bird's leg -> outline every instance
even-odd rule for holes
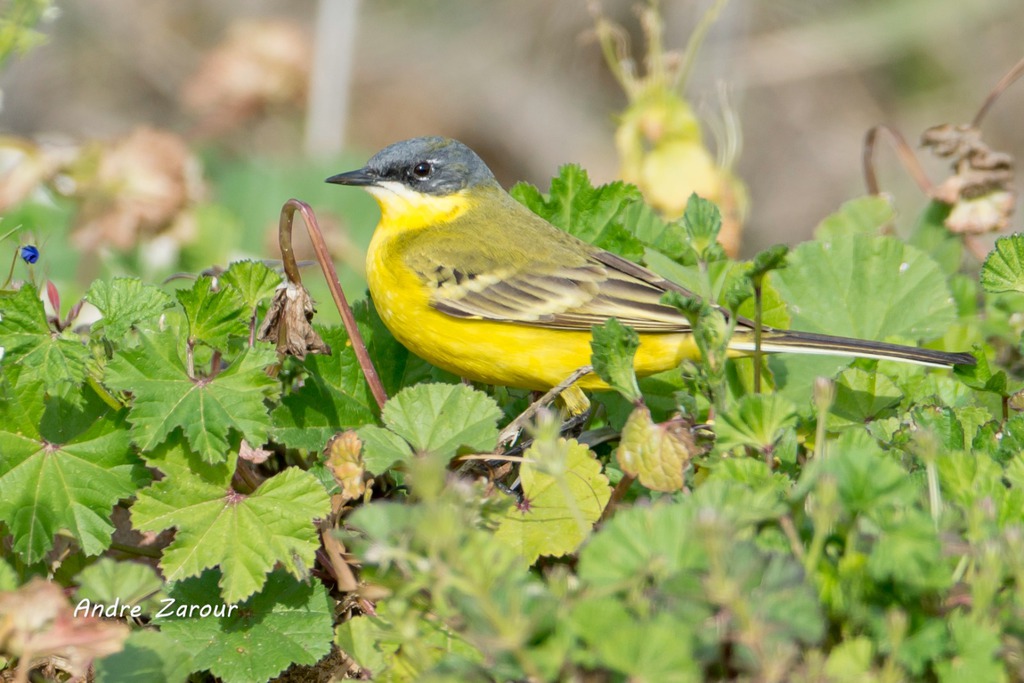
[[[499,435],[498,444],[499,448],[515,442],[530,419],[534,417],[540,409],[544,408],[557,398],[563,397],[562,403],[570,417],[571,422],[575,416],[582,415],[589,417],[589,402],[581,389],[572,385],[593,369],[588,365],[576,370],[568,377],[536,400],[507,426]]]
[[[503,458],[483,461],[492,474],[492,479],[500,490],[521,499],[522,495],[518,477],[508,487],[499,480],[507,479],[512,471],[508,466],[510,462],[508,458],[519,456],[533,443],[533,437],[519,440],[528,423],[544,408],[557,399],[563,404],[565,418],[559,430],[559,436],[577,437],[590,418],[591,408],[589,401],[580,389],[573,384],[593,369],[589,366],[584,366],[573,372],[570,376],[537,399],[508,425],[499,435],[498,448]]]

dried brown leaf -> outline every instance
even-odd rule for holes
[[[72,147],[40,146],[19,137],[0,137],[0,211],[4,211],[28,198],[44,184],[49,182],[75,159],[78,150]]]
[[[183,87],[182,96],[185,107],[201,119],[200,127],[205,134],[218,133],[229,129],[269,107],[286,105],[299,106],[304,102],[312,63],[311,39],[300,26],[286,20],[271,19],[267,20],[243,20],[233,25],[222,43],[208,53],[197,71]]]
[[[1002,230],[1006,227],[1015,207],[1016,196],[1012,189],[1014,159],[1011,155],[993,150],[982,140],[980,131],[972,125],[943,124],[926,130],[922,135],[922,145],[932,150],[938,157],[951,159],[954,174],[931,190],[932,199],[951,205],[952,209],[944,224],[950,231],[961,234],[980,234]]]
[[[241,442],[239,450],[239,458],[243,460],[257,464],[263,464],[273,452],[262,448],[252,446],[244,438]]]
[[[342,496],[346,501],[355,500],[361,498],[365,491],[365,484],[364,479],[365,469],[361,453],[362,449],[362,443],[355,431],[349,430],[332,438],[328,443],[325,449],[327,466],[331,471],[342,492]]]
[[[951,212],[945,221],[946,227],[952,232],[959,234],[981,234],[1000,231],[1006,228],[1015,205],[1015,197],[1012,192],[1004,191],[997,191],[982,196],[971,198],[964,198],[955,203]]]
[[[102,245],[125,249],[135,245],[140,236],[172,231],[182,239],[188,239],[194,232],[194,220],[189,209],[203,192],[199,165],[183,139],[175,134],[146,127],[140,127],[128,135],[107,145],[95,144],[83,157],[73,175],[76,185],[74,196],[80,200],[81,204],[73,239],[76,246],[87,250]]]
[[[668,492],[682,490],[684,481],[683,476],[690,459],[698,450],[689,425],[683,419],[675,419],[662,423],[654,423],[649,410],[646,406],[640,406],[631,413],[622,431],[620,444],[616,452],[618,461],[624,472],[638,479],[641,484],[649,489]]]
[[[331,350],[310,324],[316,309],[308,292],[302,285],[288,283],[277,290],[258,332],[257,338],[261,341],[270,341],[276,343],[278,352],[302,359],[309,353],[331,354]]]
[[[85,676],[92,661],[96,658],[120,651],[129,633],[127,625],[77,613],[59,586],[38,577],[17,590],[0,594],[0,653],[6,656],[19,658],[19,667],[26,671],[44,660],[62,660],[61,665],[73,676]]]

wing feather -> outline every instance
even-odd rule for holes
[[[660,304],[660,296],[669,289],[678,287],[640,267],[616,258],[589,259],[580,265],[562,265],[546,271],[524,270],[506,273],[501,277],[476,277],[459,281],[449,278],[432,290],[432,304],[437,310],[456,317],[520,323],[567,330],[585,330],[614,317],[640,331],[661,332],[678,332],[690,330],[688,320],[672,307]],[[624,270],[622,263],[629,264]]]

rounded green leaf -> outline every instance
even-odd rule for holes
[[[805,242],[792,251],[788,268],[772,274],[772,281],[789,305],[794,329],[879,341],[896,335],[917,339],[940,336],[955,319],[955,306],[944,276],[937,264],[922,252],[894,238],[859,235],[837,235],[833,240]]]
[[[536,442],[526,453],[520,472],[524,495],[523,503],[507,512],[496,533],[497,538],[520,551],[529,564],[542,555],[560,556],[574,551],[585,539],[607,504],[611,491],[607,478],[601,471],[601,464],[587,447],[573,440],[558,439],[553,442]]]
[[[1017,234],[998,239],[992,252],[990,252],[983,265],[980,278],[982,285],[986,291],[994,293],[1003,292],[1024,292],[1024,235]]]

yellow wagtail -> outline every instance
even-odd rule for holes
[[[673,307],[660,303],[661,296],[671,289],[693,297],[690,291],[630,261],[577,239],[531,212],[505,192],[483,161],[463,143],[442,137],[421,137],[392,144],[374,155],[364,168],[330,177],[326,182],[366,188],[380,205],[381,216],[367,253],[367,278],[374,305],[391,333],[405,346],[434,365],[478,382],[546,391],[591,361],[591,327],[613,317],[640,333],[634,368],[642,376],[666,370],[699,356],[687,319]],[[971,354],[943,352],[885,343],[763,327],[761,349],[766,352],[790,352],[889,359],[939,367],[976,363]],[[754,351],[753,322],[740,318],[728,348],[737,356]],[[563,396],[571,413],[581,411],[588,403],[578,388]],[[608,387],[592,373],[579,380],[576,386],[590,390]]]

